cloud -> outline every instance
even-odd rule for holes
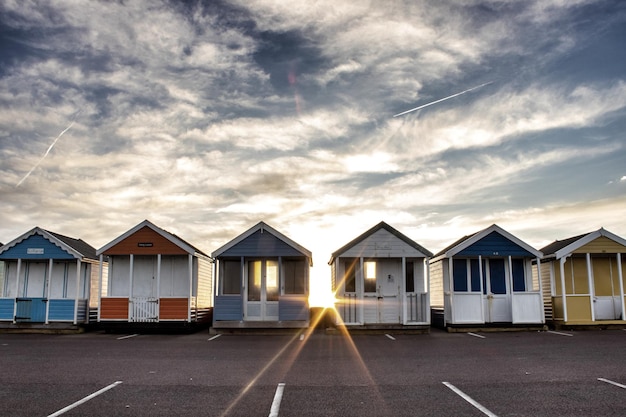
[[[614,59],[623,43],[615,36],[625,15],[620,7],[600,2],[433,2],[426,4],[335,1],[307,2],[258,1],[173,3],[169,2],[5,2],[0,5],[0,20],[7,30],[0,66],[0,216],[2,242],[11,239],[36,225],[85,239],[98,247],[147,218],[209,252],[263,219],[314,252],[317,265],[325,266],[328,254],[383,219],[433,251],[494,222],[534,242],[568,235],[572,225],[594,229],[594,210],[607,220],[605,227],[624,234],[616,208],[623,203],[618,185],[626,181],[623,170],[626,93],[623,64]],[[14,186],[45,152],[52,139],[79,109],[80,117],[18,191]],[[391,115],[492,80],[493,84],[396,119]],[[611,67],[598,73],[600,65],[572,65],[574,55],[584,63],[591,49]]]

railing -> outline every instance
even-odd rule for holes
[[[131,306],[131,313],[130,322],[154,322],[158,321],[159,302],[157,297],[134,297],[130,300]]]
[[[344,323],[358,323],[358,311],[357,307],[358,303],[356,293],[345,293],[342,298],[340,302],[340,312]]]
[[[427,293],[406,293],[407,317],[406,316],[407,322],[419,323],[423,323],[428,322],[427,301]]]

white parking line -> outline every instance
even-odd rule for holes
[[[54,417],[59,416],[72,409],[84,403],[105,392],[109,390],[122,383],[122,381],[117,381],[108,386],[103,388],[98,391],[93,393],[86,397],[54,413],[49,415],[48,417]]]
[[[548,330],[547,332],[553,334],[565,336],[569,336],[572,337],[573,335],[574,334],[565,333],[556,331],[552,331]]]
[[[486,338],[486,336],[480,335],[475,333],[469,332],[466,334],[479,338],[484,338],[482,339]]]
[[[597,378],[598,381],[600,381],[608,383],[621,388],[626,389],[626,385],[615,382],[604,378]]]
[[[486,415],[492,417],[497,417],[497,415],[493,413],[479,403],[474,400],[462,391],[453,385],[448,382],[441,382],[446,386],[458,395],[461,396],[464,400],[468,402],[480,411]]]
[[[283,390],[284,392],[285,383],[279,383],[276,390],[274,398],[272,403],[270,412],[269,417],[278,417],[279,410],[280,408],[280,404],[282,400]]]
[[[389,334],[385,334],[385,336],[391,340],[396,340],[394,337]]]
[[[130,338],[135,337],[140,335],[138,334],[131,334],[133,335],[121,336],[123,337],[118,337],[117,340],[121,340]]]
[[[216,339],[218,338],[223,334],[218,334],[208,339],[208,341],[211,341]]]

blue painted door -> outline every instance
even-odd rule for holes
[[[15,322],[45,322],[46,307],[47,299],[41,298],[16,298],[16,311]]]

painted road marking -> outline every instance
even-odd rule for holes
[[[547,331],[548,333],[560,335],[564,336],[568,336],[572,337],[574,335],[572,334],[566,333],[555,331],[549,331],[551,330]]]
[[[86,397],[54,413],[49,415],[48,417],[54,417],[59,416],[72,409],[86,402],[107,391],[122,383],[122,381],[117,381],[108,386],[103,388],[98,391],[93,393]]]
[[[301,334],[299,340],[302,341],[304,340],[304,334]]]
[[[597,378],[598,381],[600,381],[608,383],[621,388],[626,389],[626,385],[615,382],[604,378]]]
[[[135,337],[140,335],[138,334],[131,334],[133,335],[121,336],[123,337],[118,337],[117,340],[121,340],[130,338]]]
[[[269,417],[278,417],[280,406],[285,385],[285,383],[279,383],[276,390],[274,398],[272,403],[270,412]]]
[[[482,339],[486,338],[486,336],[480,335],[475,333],[469,332],[467,334],[478,338],[482,338]]]
[[[208,339],[208,341],[211,341],[216,339],[218,338],[223,334],[218,334]]]
[[[492,417],[497,417],[497,415],[493,413],[479,403],[474,400],[462,391],[453,385],[448,382],[441,382],[446,386],[454,392],[472,405],[480,411],[486,415]]]
[[[385,336],[391,340],[396,340],[394,337],[389,334],[385,334]]]

